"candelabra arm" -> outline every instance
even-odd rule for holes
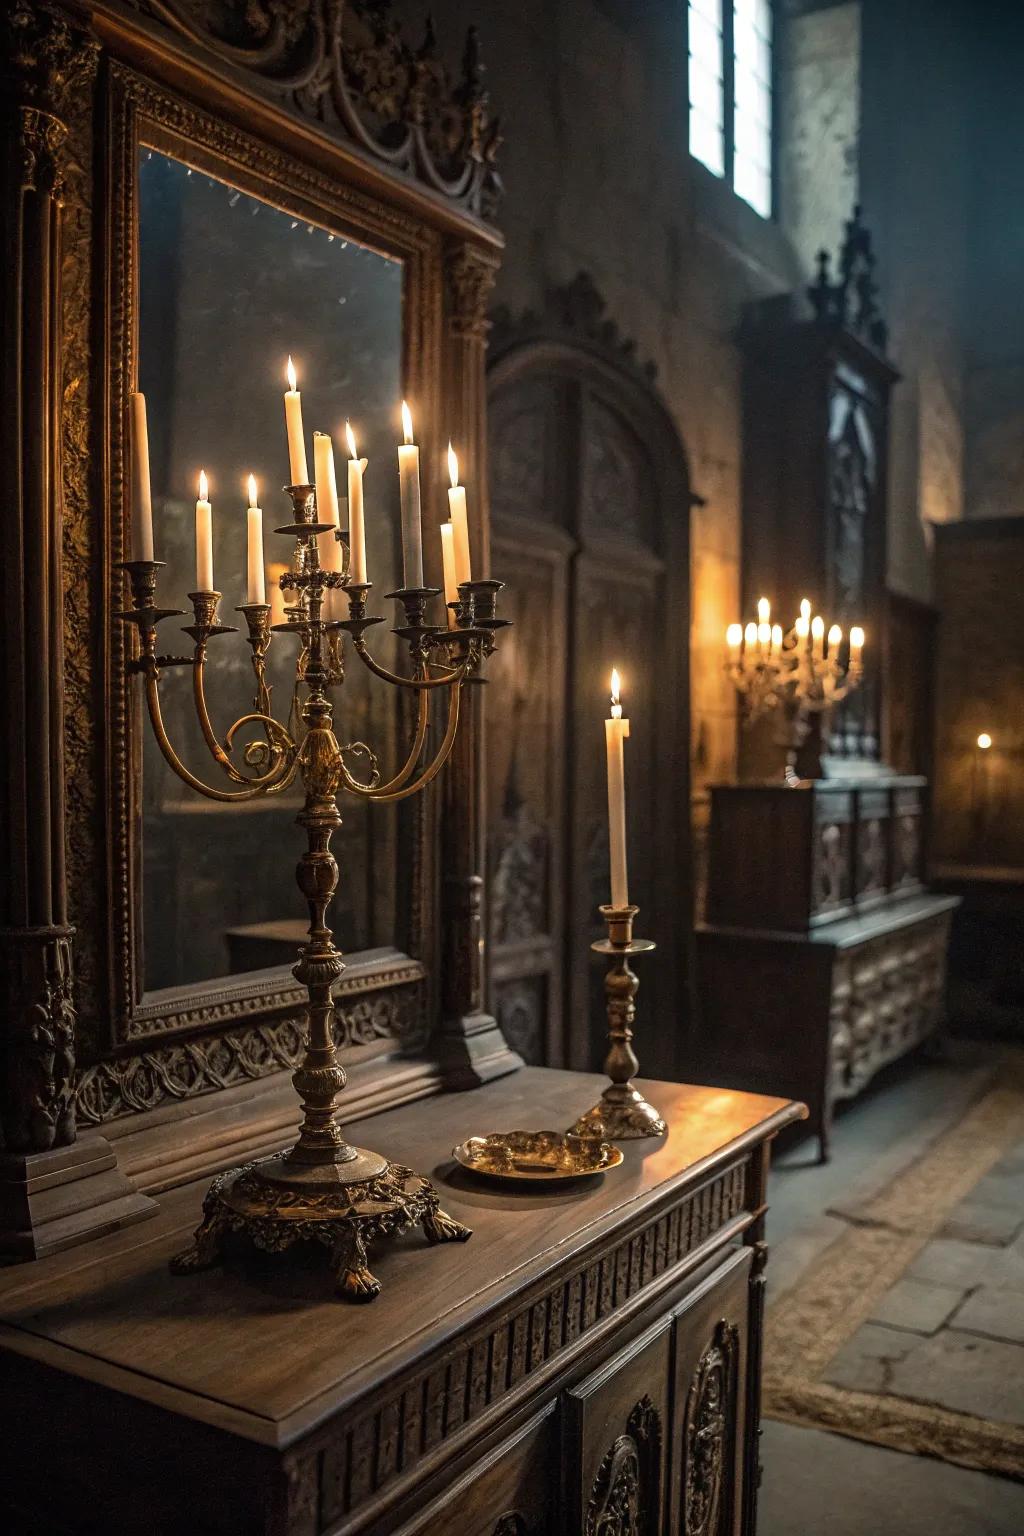
[[[354,793],[374,794],[375,799],[399,789],[406,784],[414,771],[423,749],[429,724],[430,694],[421,690],[418,696],[418,718],[412,746],[405,762],[392,779],[383,784],[360,782],[351,775],[343,761],[342,769],[345,785]],[[362,744],[355,743],[341,749],[342,753]]]
[[[196,711],[204,739],[214,759],[233,782],[253,787],[276,783],[279,764],[296,745],[285,728],[271,716],[260,711],[251,712],[237,719],[227,732],[224,744],[219,740],[212,726],[205,697],[204,681],[206,646],[200,642],[196,645],[193,663],[193,693]],[[249,743],[244,752],[246,762],[253,766],[266,766],[266,771],[251,777],[242,773],[231,761],[230,752],[233,739],[243,724],[259,723],[264,728],[266,740]]]
[[[394,673],[377,662],[370,654],[362,638],[355,638],[353,642],[355,651],[365,666],[374,674],[390,684],[418,690],[431,689],[461,683],[470,670],[468,662],[464,662],[436,677],[419,676],[409,677]]]
[[[159,699],[158,680],[154,671],[148,671],[145,678],[145,688],[148,713],[159,749],[171,768],[180,779],[198,792],[215,801],[231,803],[251,800],[259,796],[282,791],[293,780],[297,765],[293,747],[282,756],[274,771],[275,776],[271,779],[265,778],[242,790],[228,791],[207,784],[191,772],[179,759],[166,732]]]
[[[450,755],[454,744],[458,725],[461,684],[452,687],[449,697],[449,709],[447,726],[444,738],[434,758],[420,776],[411,783],[395,790],[390,790],[385,786],[369,791],[357,785],[353,791],[377,803],[389,803],[409,797],[430,783],[438,774]],[[343,764],[342,770],[346,783],[346,788],[353,789]]]

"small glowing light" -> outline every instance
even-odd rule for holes
[[[345,431],[347,443],[349,451],[349,456],[353,461],[358,459],[355,437],[350,422],[346,419]]]
[[[824,621],[821,615],[815,615],[811,623],[811,631],[812,637],[816,640],[821,640],[824,635]]]
[[[811,604],[808,599],[803,598],[800,603],[800,616],[809,621],[811,609]]]
[[[796,620],[795,631],[799,639],[806,640],[809,634],[810,626],[809,618],[806,615],[803,614]]]
[[[767,646],[770,642],[771,636],[771,626],[766,622],[761,622],[757,628],[757,636],[759,644],[763,647]]]
[[[459,482],[459,468],[457,456],[450,441],[449,442],[447,452],[447,459],[452,488],[455,488]]]
[[[769,601],[766,597],[762,597],[758,600],[757,607],[758,618],[759,624],[766,624],[770,618],[770,605]]]
[[[733,648],[738,648],[741,643],[743,635],[742,625],[738,623],[733,623],[728,626],[726,634],[727,644]]]
[[[753,647],[757,641],[757,625],[752,621],[746,625],[744,633],[745,643],[747,647]]]
[[[622,714],[622,706],[620,700],[620,675],[614,667],[611,674],[611,718],[620,719]]]
[[[412,445],[414,441],[411,412],[407,402],[403,399],[401,409],[403,429],[404,441],[406,445]]]
[[[863,647],[865,639],[865,632],[863,628],[859,626],[852,626],[850,633],[850,638],[851,648],[855,651],[859,651]]]
[[[977,738],[977,746],[982,750],[988,750],[992,745],[992,738],[990,734],[986,732],[981,732]]]
[[[783,633],[781,625],[777,624],[772,626],[771,637],[772,648],[775,650],[781,650],[783,641]]]
[[[287,377],[290,391],[296,391],[297,385],[297,377],[292,357],[289,355],[287,363]]]
[[[258,498],[257,483],[254,475],[250,473],[248,477],[248,498],[250,507],[255,509],[258,505]]]
[[[829,629],[827,637],[829,647],[833,648],[839,645],[842,640],[842,630],[839,625],[833,624]]]
[[[208,480],[205,471],[201,470],[199,476],[199,499],[206,502],[209,498],[209,493]]]

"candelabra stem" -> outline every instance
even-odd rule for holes
[[[639,1061],[633,1046],[636,999],[639,982],[629,963],[630,956],[655,949],[653,941],[632,938],[632,926],[638,907],[601,906],[600,910],[608,928],[608,938],[594,943],[591,947],[595,952],[613,957],[605,978],[609,1047],[604,1069],[611,1081],[598,1102],[570,1128],[572,1134],[616,1140],[666,1135],[666,1122],[638,1090],[632,1080],[639,1068]]]

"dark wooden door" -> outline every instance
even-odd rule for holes
[[[509,1041],[531,1062],[599,1068],[604,1054],[603,972],[589,946],[604,930],[597,908],[609,899],[605,734],[611,668],[618,667],[631,734],[626,748],[630,898],[641,907],[638,932],[659,942],[658,952],[642,962],[638,1042],[647,1073],[676,1074],[688,1010],[684,1003],[690,918],[688,728],[688,495],[682,451],[653,392],[583,350],[540,343],[494,365],[489,410],[493,570],[510,583],[505,612],[514,620],[491,667],[487,717],[488,915],[493,1006]]]

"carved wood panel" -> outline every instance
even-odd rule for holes
[[[490,938],[496,1009],[527,1059],[591,1068],[604,1060],[606,1025],[601,977],[592,966],[588,943],[601,931],[597,907],[609,899],[607,812],[603,719],[607,716],[610,670],[618,666],[633,730],[626,756],[631,898],[654,915],[677,914],[679,931],[672,943],[669,918],[661,935],[668,951],[643,978],[643,1007],[655,1013],[660,995],[684,1015],[672,955],[685,952],[690,906],[686,854],[690,842],[686,759],[678,757],[686,719],[688,562],[662,560],[670,544],[685,546],[688,508],[684,463],[649,386],[591,288],[580,278],[558,301],[552,296],[544,324],[571,329],[580,344],[567,346],[539,338],[494,366],[489,416],[494,548],[509,569],[529,567],[531,588],[513,596],[517,626],[494,669],[489,698],[488,782]],[[657,1063],[646,1053],[646,1067],[672,1075],[671,1042]],[[497,316],[499,348],[517,333],[506,314]],[[663,824],[656,829],[655,792],[660,786]],[[538,322],[528,316],[521,322],[527,336]],[[655,694],[654,676],[668,686]]]
[[[566,1511],[566,1527],[588,1536],[658,1536],[663,1528],[665,1509],[665,1438],[668,1426],[670,1321],[667,1317],[646,1331],[583,1382],[565,1394],[567,1450],[566,1487],[570,1503]]]

